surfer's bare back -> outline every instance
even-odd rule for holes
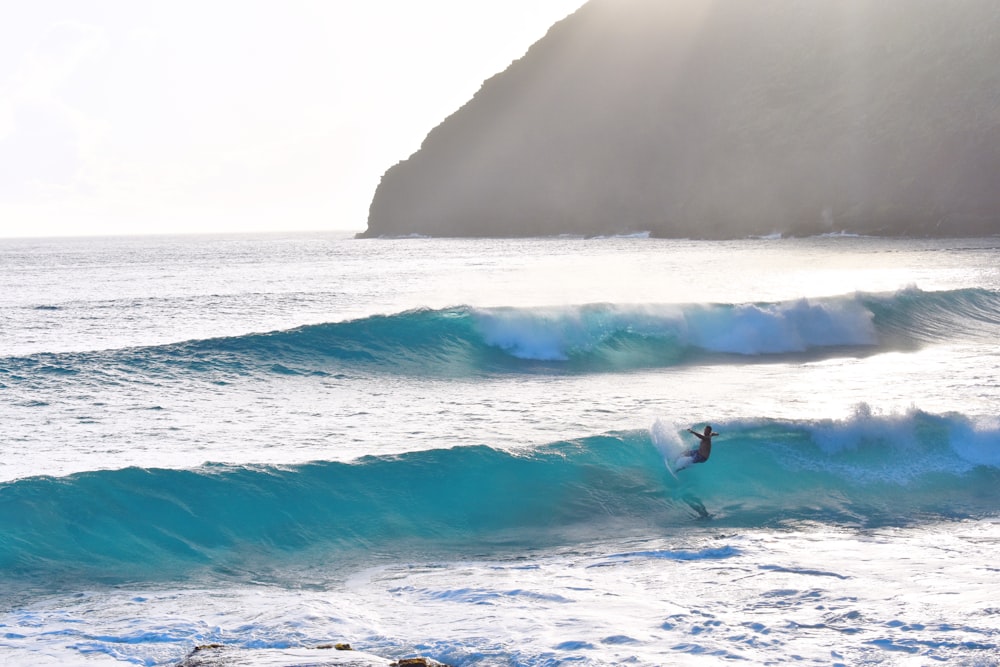
[[[712,431],[711,425],[706,425],[702,434],[692,429],[687,429],[689,433],[693,434],[701,440],[699,447],[686,452],[684,456],[690,456],[692,459],[692,463],[702,463],[708,460],[711,453],[712,444],[711,437],[720,435]]]

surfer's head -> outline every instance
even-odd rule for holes
[[[712,429],[711,425],[706,425],[705,430],[704,428],[704,433],[707,435],[712,433]]]

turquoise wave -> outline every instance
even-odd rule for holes
[[[284,467],[207,465],[191,470],[129,468],[87,472],[61,478],[31,477],[0,485],[0,568],[8,578],[42,582],[90,580],[106,582],[190,578],[195,572],[238,573],[280,572],[303,559],[329,563],[342,559],[420,553],[479,554],[493,550],[521,550],[602,538],[605,534],[672,535],[709,522],[735,529],[809,521],[868,526],[994,515],[1000,512],[1000,425],[976,423],[961,415],[932,415],[916,411],[905,415],[879,416],[863,411],[846,421],[789,422],[762,420],[716,424],[719,435],[710,461],[672,475],[666,464],[684,443],[683,429],[660,420],[652,429],[593,436],[516,453],[480,446],[365,457],[351,462],[320,462]]]
[[[460,307],[438,310],[422,309],[343,322],[305,326],[294,329],[141,348],[0,359],[0,382],[11,384],[77,377],[94,382],[159,382],[195,374],[211,381],[226,382],[249,375],[386,373],[417,376],[462,377],[501,373],[591,373],[671,366],[684,363],[744,363],[789,357],[819,358],[913,348],[929,343],[967,338],[991,341],[1000,333],[1000,293],[975,288],[931,293],[912,288],[889,294],[856,294],[834,297],[751,304],[618,305],[597,304],[543,308],[484,308]]]

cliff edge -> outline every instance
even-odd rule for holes
[[[429,133],[418,152],[386,171],[372,200],[365,236],[531,236],[564,234],[595,235],[647,231],[661,237],[732,238],[769,234],[804,235],[842,231],[875,235],[964,236],[1000,234],[1000,5],[993,0],[852,0],[807,3],[800,0],[592,0],[558,24],[505,71],[488,80],[469,102]]]

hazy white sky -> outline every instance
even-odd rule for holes
[[[362,230],[377,181],[386,169],[415,151],[428,131],[467,101],[487,78],[507,67],[556,22],[585,3],[579,0],[0,0],[0,236],[324,229]]]

